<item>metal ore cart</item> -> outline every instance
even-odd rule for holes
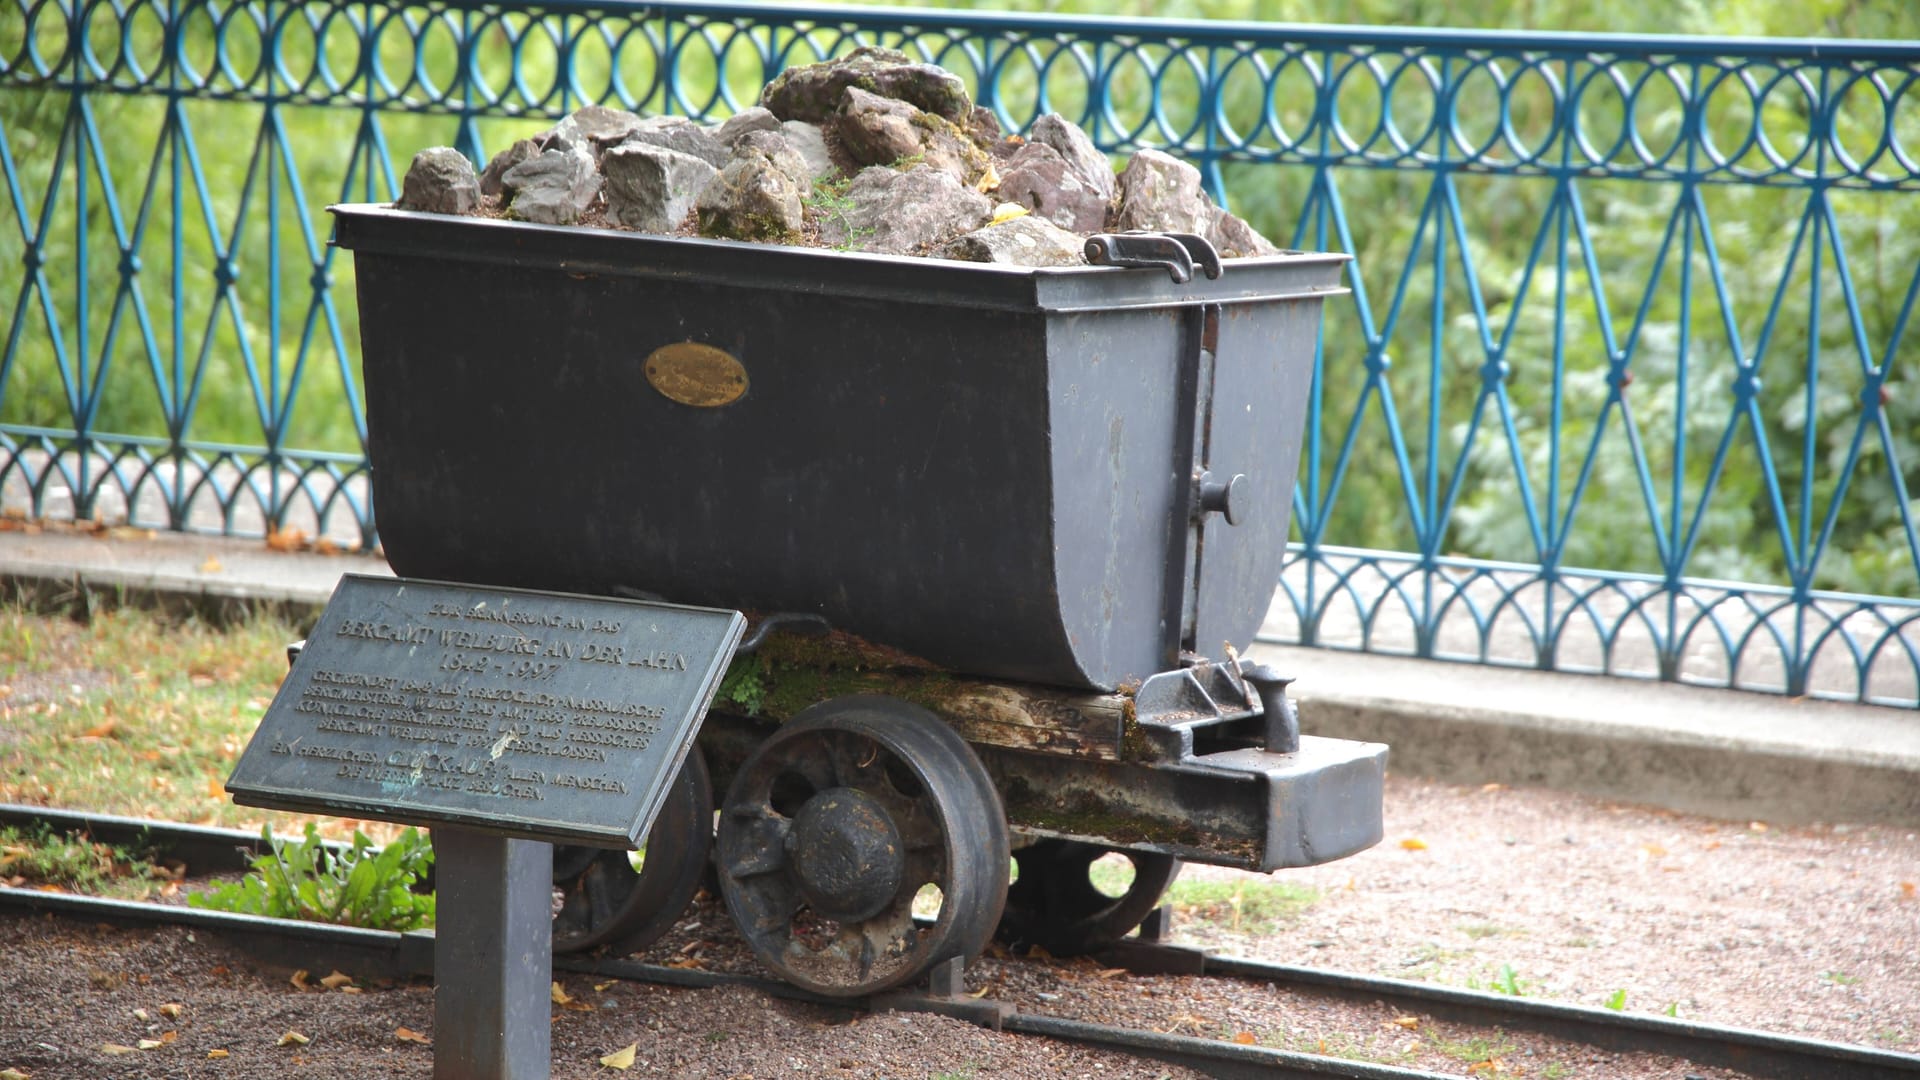
[[[713,864],[726,905],[762,962],[800,987],[846,997],[900,986],[1001,936],[1063,955],[1111,946],[1149,915],[1184,859],[1263,872],[1342,858],[1379,841],[1385,746],[1302,736],[1278,673],[1237,660],[1264,616],[1280,572],[1322,301],[1338,293],[1346,256],[1292,253],[1220,264],[1195,238],[1119,235],[1089,241],[1094,267],[1042,270],[666,237],[336,206],[336,243],[355,252],[374,499],[388,561],[406,576],[735,608],[756,619],[634,871],[625,852],[556,848],[556,949],[637,948],[670,928]],[[1132,863],[1132,882],[1116,897],[1093,884],[1092,864],[1115,851]]]

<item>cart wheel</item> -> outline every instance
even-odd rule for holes
[[[784,725],[745,760],[725,800],[718,831],[720,885],[727,907],[760,961],[792,983],[820,994],[846,998],[906,984],[947,959],[977,955],[999,921],[1009,878],[1009,841],[1001,801],[972,749],[930,711],[895,699],[865,695],[836,699],[810,707]],[[939,905],[930,923],[915,924],[916,897],[924,909]]]
[[[709,772],[697,746],[689,751],[639,852],[572,845],[555,845],[553,859],[553,885],[559,901],[552,928],[552,951],[566,954],[610,945],[617,956],[639,951],[666,933],[680,917],[701,885],[711,849],[713,795]]]
[[[1054,956],[1080,955],[1112,946],[1139,925],[1152,911],[1180,871],[1181,863],[1171,855],[1120,849],[1067,839],[1043,839],[1012,853],[1020,869],[1010,888],[997,936],[1015,947],[1038,945]],[[1133,880],[1122,896],[1108,896],[1093,882],[1092,863],[1112,851],[1124,856],[1133,863]]]

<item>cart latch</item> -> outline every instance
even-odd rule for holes
[[[1223,273],[1222,261],[1214,248],[1205,238],[1195,234],[1133,231],[1117,234],[1098,234],[1088,238],[1083,251],[1088,261],[1092,265],[1123,267],[1160,267],[1167,270],[1175,283],[1184,284],[1192,279],[1196,265],[1208,279],[1218,279]]]

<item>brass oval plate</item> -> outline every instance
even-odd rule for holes
[[[696,407],[721,407],[737,401],[748,390],[748,378],[743,365],[725,350],[701,343],[688,341],[669,344],[654,350],[644,362],[644,373],[649,383],[662,395],[678,403]]]

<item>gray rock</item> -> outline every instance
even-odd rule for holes
[[[1102,193],[1051,145],[1031,141],[1000,167],[1001,179],[995,193],[1000,200],[1026,206],[1033,213],[1058,226],[1084,234],[1098,232],[1104,229],[1110,206],[1111,193]]]
[[[978,228],[989,219],[993,203],[942,169],[921,165],[903,172],[881,167],[864,169],[847,187],[848,208],[820,216],[820,242],[829,246],[881,253],[906,254]]]
[[[717,136],[721,143],[730,147],[743,135],[752,131],[777,131],[781,126],[781,121],[768,110],[759,106],[753,106],[731,117],[720,126]]]
[[[974,262],[1033,267],[1060,267],[1085,265],[1084,237],[1030,213],[958,237],[933,251],[933,257]]]
[[[847,87],[843,94],[841,108],[829,121],[844,150],[856,166],[887,165],[922,153],[921,131],[913,121],[924,113],[911,104],[870,93],[857,87]]]
[[[1237,258],[1277,254],[1281,250],[1243,220],[1221,208],[1215,207],[1215,215],[1209,229],[1203,234],[1223,258]]]
[[[844,90],[842,110],[829,121],[842,151],[855,166],[924,164],[946,171],[965,184],[975,183],[986,173],[990,163],[988,156],[956,124],[900,101],[875,95],[855,86]]]
[[[1055,113],[1049,113],[1034,121],[1027,134],[1027,143],[1047,146],[1058,152],[1075,174],[1098,192],[1104,200],[1111,200],[1115,192],[1115,176],[1111,160],[1098,149],[1083,129]]]
[[[934,65],[918,63],[896,50],[863,46],[844,58],[788,69],[775,78],[762,93],[761,104],[781,119],[821,123],[839,109],[844,89],[856,85],[879,96],[899,100],[950,121],[959,122],[968,118],[974,107],[960,78]]]
[[[747,133],[734,143],[733,156],[754,155],[766,158],[805,191],[811,189],[813,173],[805,157],[796,150],[782,131],[755,131]]]
[[[433,147],[415,154],[404,178],[401,198],[396,202],[397,209],[449,214],[468,214],[478,206],[480,195],[479,181],[472,164],[462,153],[450,147]]]
[[[1276,253],[1278,249],[1240,219],[1212,203],[1202,189],[1200,172],[1194,167],[1156,150],[1143,150],[1136,153],[1118,179],[1119,201],[1114,224],[1116,230],[1142,229],[1147,231],[1196,233],[1208,239],[1224,258]]]
[[[649,233],[672,233],[693,209],[698,196],[720,170],[701,158],[661,146],[631,140],[608,150],[601,161],[609,213],[622,224]]]
[[[593,153],[585,145],[576,145],[567,150],[549,149],[507,171],[502,178],[503,187],[509,199],[509,216],[531,222],[562,225],[574,224],[592,206],[602,187],[602,179],[596,168]]]
[[[701,235],[753,241],[788,242],[797,239],[804,222],[802,200],[810,191],[810,183],[796,179],[790,169],[775,161],[781,150],[796,160],[804,172],[804,161],[777,135],[765,131],[749,133],[735,144],[734,153],[727,166],[711,179],[698,195],[695,206]],[[779,145],[771,153],[762,151],[771,142]]]
[[[1201,176],[1197,169],[1160,151],[1148,149],[1135,153],[1118,180],[1119,204],[1115,217],[1115,229],[1122,231],[1138,229],[1159,232],[1207,233],[1213,224],[1214,208],[1201,189]]]
[[[788,121],[781,124],[781,132],[790,144],[805,160],[814,179],[827,179],[838,175],[839,170],[832,158],[820,126],[800,121]]]
[[[730,157],[727,144],[695,123],[680,117],[653,117],[643,120],[639,126],[631,131],[619,145],[639,143],[661,147],[699,158],[717,170],[725,165]]]
[[[961,125],[968,135],[980,146],[991,147],[1003,141],[1004,134],[996,116],[990,109],[982,106],[975,106]]]
[[[492,157],[479,179],[479,189],[484,196],[499,197],[503,195],[502,177],[514,167],[539,155],[540,151],[539,143],[533,139],[521,139]]]
[[[647,122],[633,113],[598,105],[589,105],[577,110],[537,138],[542,150],[566,150],[581,146],[591,151],[596,161],[605,148],[617,144]]]

